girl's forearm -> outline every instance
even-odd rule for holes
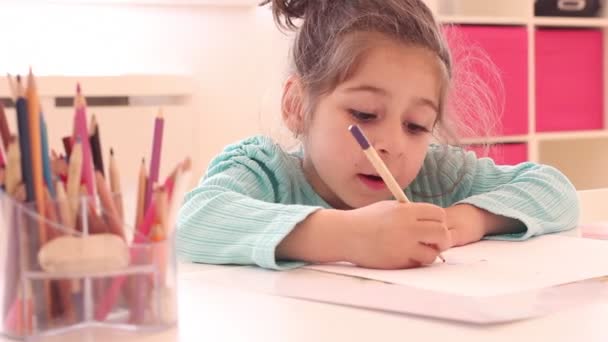
[[[289,235],[277,246],[276,253],[276,258],[282,260],[295,260],[315,263],[319,263],[345,261],[348,248],[349,235],[346,231],[349,227],[347,220],[347,211],[328,209],[320,209],[309,216],[295,227]]]

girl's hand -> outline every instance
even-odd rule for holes
[[[479,241],[486,235],[516,233],[524,231],[525,227],[521,221],[494,214],[469,204],[459,204],[445,209],[449,231],[451,237],[452,247],[460,246]]]
[[[394,201],[383,201],[361,208],[345,212],[349,216],[347,221],[351,225],[353,234],[344,239],[349,242],[349,250],[346,254],[346,260],[362,267],[385,269],[398,269],[415,267],[433,263],[440,252],[451,246],[450,236],[446,224],[446,214],[444,209],[431,204],[401,203]]]

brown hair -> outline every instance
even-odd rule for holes
[[[425,48],[435,53],[442,65],[445,72],[439,103],[439,113],[434,133],[435,138],[448,144],[457,144],[458,139],[455,131],[472,131],[466,127],[458,127],[458,121],[447,122],[445,113],[447,97],[454,73],[452,59],[446,40],[432,13],[422,0],[264,0],[259,6],[271,4],[274,19],[280,29],[287,31],[295,31],[296,35],[291,52],[292,73],[298,76],[306,96],[306,102],[302,103],[305,117],[305,122],[309,121],[319,99],[324,94],[331,92],[354,72],[358,62],[372,45],[368,41],[377,37],[372,34],[380,34],[396,42]],[[488,98],[486,89],[475,85],[471,90],[484,96],[483,101],[488,101],[488,107],[476,100],[470,100],[465,104],[469,112],[481,109],[488,109],[493,99]],[[492,119],[475,112],[484,125]]]

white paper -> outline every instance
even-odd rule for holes
[[[504,241],[483,241],[462,247],[450,249],[441,254],[446,258],[446,263],[437,262],[431,266],[405,270],[377,270],[361,268],[346,264],[318,265],[307,266],[308,269],[372,279],[399,285],[406,285],[421,289],[466,296],[480,297],[502,295],[525,291],[536,290],[567,283],[608,275],[608,242],[596,240],[551,235],[547,235],[520,242]]]
[[[538,290],[500,296],[482,297],[463,296],[371,280],[306,269],[298,269],[280,272],[253,267],[227,267],[222,269],[203,273],[186,281],[214,282],[229,287],[235,287],[268,294],[350,306],[355,307],[479,324],[489,324],[509,322],[536,317],[596,301],[601,297],[608,297],[608,286],[598,281],[582,282]]]

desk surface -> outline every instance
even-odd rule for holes
[[[608,341],[606,322],[608,315],[608,298],[599,298],[597,303],[535,319],[506,324],[487,326],[478,326],[349,307],[274,296],[246,290],[238,287],[230,288],[205,280],[215,272],[224,272],[233,267],[202,265],[180,265],[180,277],[179,328],[155,334],[135,336],[131,334],[112,333],[107,331],[87,331],[88,338],[81,335],[57,338],[48,338],[43,341],[132,341],[155,342],[188,341],[332,341],[410,340],[417,341],[524,341],[531,340],[559,342],[564,341]],[[0,342],[11,341],[0,338]]]

